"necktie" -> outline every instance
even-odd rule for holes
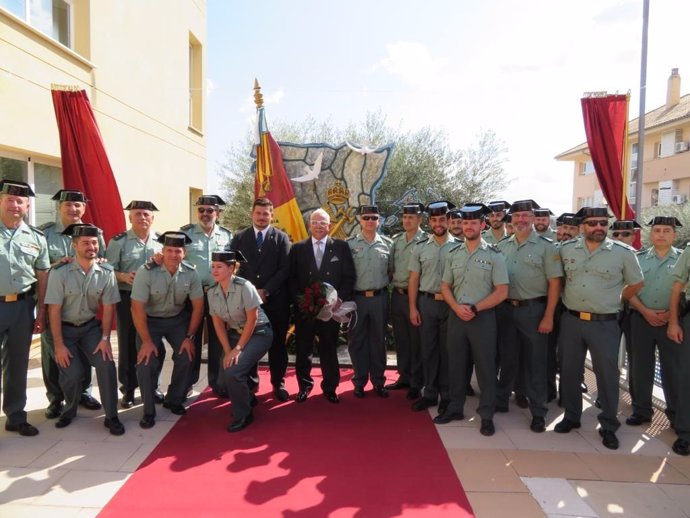
[[[316,260],[317,268],[320,269],[323,257],[322,242],[318,240],[317,245],[317,250],[315,258]]]
[[[260,249],[264,241],[263,232],[260,231],[257,235],[256,240],[257,248]]]

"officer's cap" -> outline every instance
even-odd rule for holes
[[[481,203],[476,203],[472,204],[467,204],[463,206],[460,210],[461,214],[463,220],[470,220],[483,219],[485,215],[486,215],[492,212],[490,208],[485,205]]]
[[[614,231],[618,231],[627,230],[632,231],[641,227],[636,221],[632,220],[617,220],[610,226],[610,230]]]
[[[581,222],[585,219],[595,217],[610,218],[607,207],[582,207],[575,215]]]
[[[428,204],[426,210],[429,216],[442,216],[447,214],[449,210],[454,209],[456,206],[452,203],[448,201],[442,200],[438,200],[440,201],[435,201]]]
[[[211,256],[211,260],[215,262],[222,262],[228,264],[232,264],[238,262],[246,262],[246,259],[242,252],[238,250],[234,251],[226,251],[212,252]]]
[[[0,183],[0,193],[17,196],[26,197],[34,197],[35,195],[31,187],[27,183],[19,181],[11,180],[2,180]]]
[[[579,226],[579,221],[574,213],[562,213],[556,220],[557,225],[562,225]]]
[[[511,209],[511,205],[509,202],[500,200],[490,201],[487,205],[493,212],[503,212]]]
[[[503,222],[507,224],[512,223],[512,215],[513,214],[509,213],[505,215],[503,219]]]
[[[139,210],[158,211],[157,207],[153,203],[149,201],[137,200],[132,200],[123,210]]]
[[[453,220],[458,219],[462,219],[462,217],[461,210],[456,208],[448,212],[448,217]]]
[[[80,191],[76,190],[62,189],[57,192],[52,198],[52,199],[60,202],[64,202],[68,201],[85,203],[89,201],[86,197],[85,194]]]
[[[422,203],[408,203],[410,204],[404,204],[402,210],[404,215],[405,214],[420,214],[424,211],[425,207]]]
[[[197,200],[195,204],[197,206],[206,205],[217,206],[226,205],[223,199],[216,195],[201,195]]]
[[[656,216],[646,225],[650,226],[659,225],[665,225],[670,226],[674,228],[683,226],[679,220],[675,217],[660,216]]]
[[[527,199],[525,200],[520,200],[513,203],[511,209],[511,213],[519,212],[534,211],[536,216],[538,210],[541,210],[539,205],[535,201],[531,199]]]
[[[534,211],[535,217],[547,217],[552,216],[554,215],[552,211],[551,210],[547,208],[543,208],[535,207]]]
[[[70,236],[73,238],[82,237],[98,237],[102,232],[100,228],[91,224],[78,223],[76,224],[72,224],[66,227],[62,232],[63,235]]]
[[[363,205],[359,207],[359,214],[362,215],[373,214],[377,215],[380,214],[379,211],[378,207],[374,205]]]
[[[177,231],[168,231],[161,234],[156,240],[161,243],[165,246],[178,247],[183,247],[188,244],[191,244],[192,242],[188,235],[183,232]]]

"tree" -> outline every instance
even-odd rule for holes
[[[445,130],[428,127],[407,131],[390,126],[381,112],[368,113],[363,122],[349,124],[341,131],[329,120],[319,123],[311,116],[298,123],[275,122],[271,124],[271,132],[277,141],[301,143],[323,143],[337,144],[345,141],[372,146],[392,142],[396,145],[388,164],[388,172],[376,194],[381,210],[390,215],[395,210],[394,203],[412,187],[416,188],[420,201],[426,203],[443,198],[459,206],[466,202],[487,201],[507,185],[503,172],[506,148],[493,131],[480,130],[476,142],[465,149],[454,149],[449,143]],[[250,225],[249,215],[253,196],[253,174],[251,170],[252,159],[249,154],[253,144],[252,136],[248,135],[244,141],[233,146],[227,154],[227,160],[221,167],[224,192],[233,203],[222,214],[222,223],[233,229]]]

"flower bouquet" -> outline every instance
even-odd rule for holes
[[[297,296],[297,301],[300,312],[310,318],[325,321],[332,319],[342,323],[349,321],[349,314],[357,308],[355,302],[347,302],[343,303],[338,297],[337,291],[331,284],[316,281],[306,287],[303,294]]]

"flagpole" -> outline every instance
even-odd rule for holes
[[[622,195],[620,203],[621,209],[621,220],[627,219],[627,203],[629,187],[629,177],[628,172],[629,158],[630,154],[628,150],[629,140],[629,128],[628,124],[629,118],[629,110],[630,92],[628,92],[626,96],[626,113],[624,129],[624,135],[621,161],[622,169]]]
[[[643,20],[640,81],[640,97],[638,123],[638,142],[637,167],[635,197],[635,206],[634,208],[637,218],[641,218],[643,177],[644,157],[645,117],[647,62],[648,32],[649,8],[649,0],[643,0]]]

